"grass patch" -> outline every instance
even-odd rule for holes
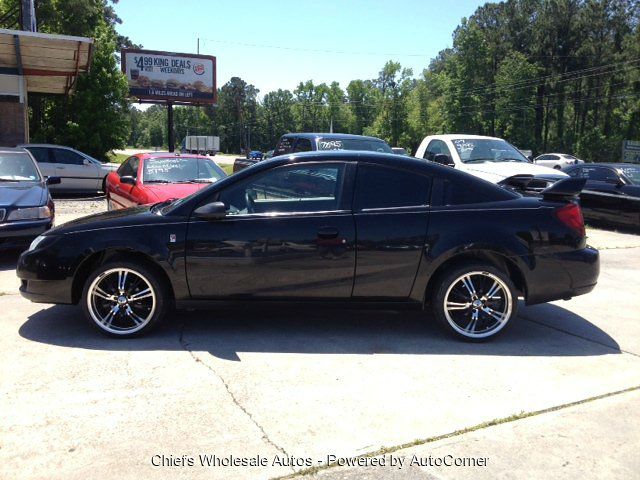
[[[120,153],[111,152],[107,154],[107,158],[108,158],[110,162],[121,164],[122,163],[128,158],[129,158],[129,155],[124,154]]]
[[[229,164],[218,164],[218,166],[224,170],[227,175],[232,175],[233,173],[233,165]]]

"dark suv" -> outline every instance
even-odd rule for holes
[[[290,133],[282,136],[278,142],[273,153],[273,157],[287,154],[310,151],[345,150],[350,150],[374,152],[389,153],[394,153],[389,145],[384,141],[378,138],[358,135],[331,133]],[[261,160],[250,158],[237,158],[234,163],[233,171],[236,172],[256,163]]]

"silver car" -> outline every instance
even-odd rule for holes
[[[59,177],[63,180],[60,184],[51,186],[50,190],[56,192],[91,192],[104,191],[106,176],[120,166],[114,163],[104,163],[70,147],[47,144],[24,144],[19,146],[28,150],[36,160],[43,175],[47,177]]]

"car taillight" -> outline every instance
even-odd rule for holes
[[[581,236],[585,236],[586,232],[585,231],[583,216],[579,205],[575,203],[569,203],[556,210],[556,215],[561,222],[562,222]]]

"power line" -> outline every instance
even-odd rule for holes
[[[323,49],[314,49],[295,47],[291,47],[279,45],[259,44],[223,40],[204,38],[200,38],[201,41],[233,45],[255,48],[263,48],[285,50],[311,53],[330,54],[353,55],[372,56],[403,57],[427,57],[427,54],[423,53],[395,53],[351,51]]]

